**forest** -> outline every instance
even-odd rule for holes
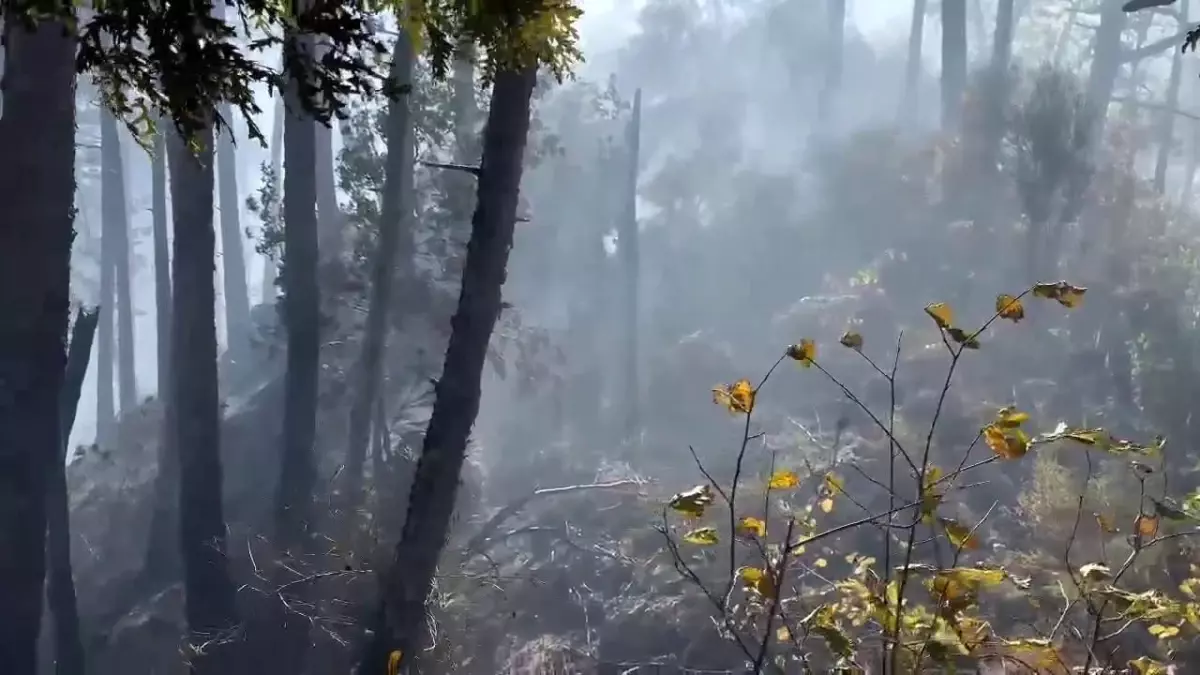
[[[356,2],[0,0],[0,673],[7,675],[510,675],[773,674],[1183,675],[1200,672],[1200,428],[1190,409],[1200,392],[1200,126],[1200,0],[408,0]]]

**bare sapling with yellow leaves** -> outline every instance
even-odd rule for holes
[[[1062,673],[1168,675],[1173,650],[1200,631],[1200,567],[1173,593],[1135,590],[1122,583],[1142,553],[1163,541],[1200,533],[1200,491],[1176,501],[1163,494],[1151,496],[1146,479],[1162,460],[1165,441],[1161,436],[1144,443],[1116,438],[1105,430],[1055,422],[1038,432],[1029,413],[1009,404],[979,422],[978,432],[951,463],[936,464],[935,433],[960,362],[985,346],[984,338],[997,322],[1024,320],[1027,300],[1049,300],[1071,310],[1083,301],[1087,289],[1062,281],[1036,284],[1017,295],[999,294],[990,317],[979,328],[964,327],[948,304],[937,302],[924,307],[950,359],[928,430],[916,436],[898,432],[896,385],[902,342],[899,337],[887,368],[869,355],[865,337],[852,329],[839,338],[840,347],[854,351],[890,387],[890,407],[880,414],[869,407],[820,362],[817,341],[808,338],[788,346],[757,383],[745,378],[713,389],[713,401],[741,420],[742,435],[729,483],[720,482],[691,451],[704,482],[675,494],[662,509],[661,533],[677,570],[706,596],[723,635],[740,648],[751,672],[899,675],[991,666],[1007,673]],[[954,496],[981,484],[973,481],[983,468],[998,462],[1013,462],[1055,443],[1104,454],[1131,467],[1140,485],[1137,516],[1123,534],[1125,547],[1117,560],[1073,560],[1072,551],[1083,513],[1083,494],[1061,561],[1056,594],[1046,592],[1053,585],[985,558],[980,527],[998,511],[996,502],[978,519],[953,518]],[[752,482],[746,471],[748,448],[763,434],[755,429],[755,413],[765,386],[787,360],[833,384],[890,449],[880,475],[872,475],[857,462],[848,463],[888,507],[867,508],[873,497],[855,494],[839,471],[836,449],[828,465],[819,468],[806,459],[799,468],[780,467],[772,454],[770,473]],[[843,562],[830,555],[836,537],[861,529],[878,530],[882,560],[855,552],[845,553]],[[1015,597],[1039,617],[1035,624],[1006,629],[1007,620],[986,608]],[[1109,646],[1134,630],[1142,630],[1148,647],[1140,654],[1119,653]],[[1096,514],[1105,535],[1117,536],[1118,528]],[[832,516],[840,507],[861,512],[838,522]]]

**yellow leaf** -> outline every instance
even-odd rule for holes
[[[719,540],[717,530],[712,527],[702,527],[691,531],[684,535],[683,540],[688,543],[705,546],[717,544]]]
[[[387,675],[398,675],[400,664],[402,660],[402,650],[393,650],[389,655],[387,669]]]
[[[1119,531],[1112,518],[1099,513],[1094,513],[1098,525],[1102,531],[1108,534],[1113,534]]]
[[[1148,538],[1152,538],[1157,535],[1159,527],[1159,518],[1154,515],[1140,515],[1135,519],[1134,528],[1136,533],[1141,537]]]
[[[830,495],[834,495],[844,493],[844,482],[836,473],[828,473],[824,478],[824,485]]]
[[[804,367],[809,367],[816,358],[816,346],[813,340],[806,338],[801,340],[799,344],[790,345],[787,350],[787,356],[797,361]]]
[[[938,518],[945,529],[947,537],[956,548],[967,550],[975,550],[980,546],[976,536],[971,531],[971,529],[949,518]]]
[[[1053,283],[1038,283],[1033,288],[1034,296],[1055,300],[1065,307],[1070,308],[1077,307],[1082,301],[1087,288],[1075,286],[1065,281],[1061,281]]]
[[[998,410],[994,424],[1004,428],[1014,428],[1019,426],[1030,419],[1030,414],[1019,410],[1013,406],[1007,406]]]
[[[937,572],[937,576],[952,579],[966,586],[976,588],[997,586],[1003,582],[1008,576],[1004,569],[996,568],[986,568],[957,567]]]
[[[698,518],[702,516],[707,506],[713,504],[713,497],[711,485],[705,484],[674,495],[668,503],[670,508],[690,518]]]
[[[781,642],[789,642],[791,639],[791,635],[790,631],[787,626],[779,626],[776,631],[776,639]]]
[[[997,424],[993,423],[984,428],[983,433],[985,442],[994,453],[1004,459],[1017,459],[1024,456],[1028,451],[1029,443],[1028,439],[1020,429],[1013,429],[1007,432]]]
[[[714,404],[725,406],[732,414],[741,413],[748,414],[753,408],[756,393],[749,381],[744,378],[731,385],[723,385],[712,389]]]
[[[747,516],[740,519],[737,530],[738,536],[749,537],[764,537],[766,534],[766,523],[762,520],[751,516]]]
[[[1200,579],[1196,578],[1190,578],[1179,584],[1179,590],[1189,598],[1196,599],[1200,590]]]
[[[1128,665],[1135,669],[1138,675],[1168,675],[1170,671],[1167,665],[1161,662],[1152,659],[1146,656],[1142,656],[1137,659],[1128,661]]]
[[[765,597],[772,597],[774,594],[774,584],[770,574],[761,568],[743,567],[738,570],[739,577],[746,589],[752,590]]]
[[[827,497],[819,501],[819,506],[821,510],[825,513],[831,513],[834,508],[834,499]]]
[[[822,558],[819,558],[813,561],[813,566],[817,568],[824,568],[828,565],[826,559]]]
[[[999,317],[1013,321],[1014,323],[1018,322],[1025,317],[1023,305],[1019,299],[1006,294],[1000,294],[996,300],[996,312]]]
[[[1180,630],[1178,626],[1171,626],[1159,624],[1153,624],[1147,629],[1150,634],[1160,640],[1166,640],[1177,636],[1180,634]]]
[[[779,490],[796,488],[800,482],[798,475],[794,472],[789,470],[778,470],[770,478],[768,485],[769,488]]]
[[[864,344],[864,340],[862,335],[853,331],[848,331],[843,334],[839,341],[841,345],[857,351],[861,351]]]
[[[938,327],[944,330],[950,329],[953,325],[953,313],[949,306],[944,303],[933,303],[924,308],[925,312],[934,320]]]

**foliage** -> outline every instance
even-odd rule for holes
[[[1103,645],[1128,631],[1144,630],[1161,645],[1153,652],[1166,655],[1188,631],[1200,631],[1200,568],[1173,593],[1139,590],[1128,581],[1137,559],[1161,543],[1200,532],[1200,491],[1179,500],[1148,492],[1149,463],[1162,460],[1165,441],[1160,435],[1146,444],[1118,438],[1103,429],[1059,423],[1051,430],[1035,434],[1031,414],[1009,405],[984,421],[951,470],[933,463],[935,430],[960,362],[998,320],[1023,321],[1026,299],[1049,299],[1069,309],[1080,305],[1088,289],[1064,281],[1036,284],[1018,295],[998,295],[993,315],[978,328],[963,328],[946,302],[926,305],[950,360],[938,403],[923,443],[913,446],[895,432],[895,404],[881,415],[863,403],[819,361],[815,341],[806,339],[788,347],[755,386],[745,379],[714,389],[714,402],[746,420],[732,481],[723,485],[696,459],[706,482],[674,495],[663,510],[661,530],[676,568],[707,597],[724,634],[736,643],[754,672],[802,669],[806,672],[916,672],[972,663],[1020,664],[1034,672],[1071,672],[1082,657],[1084,672],[1118,672],[1124,664],[1112,662]],[[1141,492],[1135,517],[1125,536],[1128,551],[1123,560],[1107,558],[1081,563],[1071,555],[1085,502],[1081,494],[1060,566],[1075,592],[1062,594],[1063,606],[1031,631],[1008,632],[995,604],[1004,593],[1015,594],[1037,608],[1042,600],[1031,579],[994,560],[967,561],[982,549],[982,530],[996,504],[974,521],[947,515],[946,496],[973,487],[962,479],[997,461],[1017,461],[1036,450],[1073,446],[1115,457],[1132,468]],[[782,362],[789,359],[824,376],[844,393],[885,437],[892,450],[887,476],[860,475],[887,495],[890,507],[876,512],[863,504],[869,501],[829,468],[809,467],[804,478],[790,470],[775,470],[761,483],[743,484],[742,467],[753,433],[752,420],[762,389]],[[827,541],[858,529],[877,528],[885,538],[883,560],[856,552],[845,554],[834,575],[825,552],[837,547]],[[897,370],[884,370],[865,352],[863,336],[850,331],[839,341],[866,361],[879,377],[894,385]],[[1166,672],[1167,662],[1147,652],[1128,662],[1136,672]],[[864,512],[836,525],[832,519],[838,504]],[[971,454],[981,441],[993,454],[973,461]],[[1098,515],[1101,527],[1113,527]]]

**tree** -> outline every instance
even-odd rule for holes
[[[641,380],[639,370],[639,347],[640,237],[637,215],[637,191],[640,155],[641,117],[641,89],[635,92],[631,116],[626,131],[626,152],[627,164],[621,218],[619,224],[618,246],[623,268],[623,314],[622,318],[624,339],[623,357],[624,361],[623,388],[624,428],[625,440],[635,442],[641,432],[640,409]]]
[[[927,9],[927,0],[913,0],[913,4],[905,67],[905,76],[903,93],[900,111],[900,119],[905,120],[911,119],[916,116],[918,104],[917,95],[918,82],[921,71],[921,60],[924,37],[924,27]]]
[[[79,397],[87,370],[99,316],[98,309],[79,311],[72,329],[62,399],[61,450],[51,465],[48,494],[47,595],[53,619],[56,675],[83,675],[85,671],[85,658],[82,644],[70,547],[69,497],[66,480],[66,464],[70,433],[75,420]]]
[[[414,148],[410,96],[413,80],[413,50],[406,31],[400,30],[394,49],[391,75],[394,85],[403,95],[389,101],[387,116],[387,158],[379,224],[378,245],[371,258],[369,306],[358,365],[358,380],[350,413],[346,468],[347,479],[346,496],[349,507],[354,509],[361,501],[362,479],[372,415],[379,395],[383,354],[386,346],[388,317],[393,301],[395,269],[402,250],[409,251],[412,241],[413,183]]]
[[[70,312],[69,290],[75,155],[74,44],[64,23],[50,19],[33,26],[17,20],[10,5],[3,6],[5,48],[4,107],[0,123],[0,146],[5,149],[0,168],[0,316],[0,425],[0,552],[0,598],[4,598],[4,611],[0,615],[0,662],[10,675],[37,675],[37,638],[42,616],[45,551],[48,462],[58,456],[62,440],[60,400],[66,365],[66,338]]]
[[[220,454],[214,278],[215,236],[213,225],[212,133],[195,135],[199,150],[194,154],[178,135],[170,135],[174,225],[172,276],[174,295],[171,317],[171,374],[167,401],[170,451],[178,454],[179,525],[188,629],[197,646],[190,658],[194,673],[221,673],[228,667],[227,635],[237,624],[234,587],[227,568]]]
[[[250,308],[240,212],[243,204],[239,198],[236,147],[231,126],[219,132],[217,149],[221,226],[222,272],[224,284],[224,302],[229,359],[235,364],[234,372],[240,372],[248,364],[251,339]],[[233,108],[228,102],[222,102],[219,108],[220,117],[232,125]],[[225,20],[224,2],[214,2],[214,16]]]
[[[441,378],[435,386],[436,398],[417,467],[402,536],[386,574],[376,628],[360,665],[360,675],[384,674],[389,655],[397,650],[404,659],[418,647],[416,640],[424,621],[424,606],[450,523],[470,431],[479,410],[481,378],[491,334],[501,310],[501,289],[505,279],[508,254],[512,244],[523,158],[529,125],[530,101],[536,79],[536,68],[527,66],[496,73],[484,139],[477,200],[458,308],[452,320],[452,330]]]
[[[942,71],[941,76],[942,129],[958,131],[961,124],[963,99],[966,87],[967,73],[966,4],[966,0],[943,0],[941,4],[942,37],[941,54]]]

